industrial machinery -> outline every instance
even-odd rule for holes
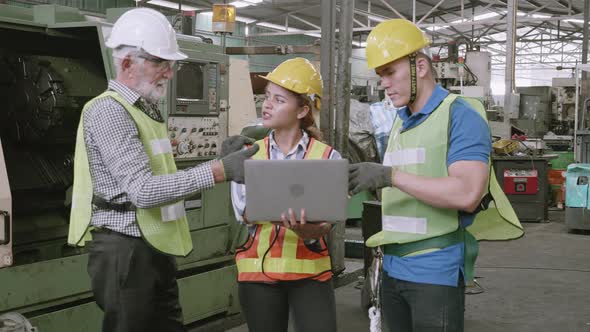
[[[551,131],[543,136],[543,140],[549,148],[550,148],[554,151],[567,151],[572,149],[573,145],[573,135],[556,135]]]
[[[3,101],[0,116],[0,313],[20,312],[43,332],[84,331],[100,331],[102,314],[94,302],[86,269],[87,257],[83,248],[74,248],[66,245],[73,176],[73,158],[76,130],[83,104],[106,89],[107,81],[114,76],[114,67],[104,41],[110,32],[112,24],[123,10],[109,10],[105,21],[86,17],[74,8],[46,5],[23,8],[0,4],[0,97]],[[228,135],[228,57],[219,46],[202,43],[197,37],[179,36],[180,48],[190,57],[178,64],[177,74],[169,86],[167,98],[159,105],[167,120],[178,168],[190,167],[211,159],[218,155],[222,139]],[[195,250],[187,257],[178,259],[180,299],[186,324],[197,324],[204,318],[237,312],[236,271],[232,251],[242,230],[234,221],[229,195],[229,186],[223,185],[194,196],[185,202]]]
[[[458,45],[462,42],[460,41],[453,41],[448,43],[448,56],[444,59],[437,55],[434,55],[432,64],[436,72],[438,82],[449,91],[469,97],[478,98],[483,101],[486,108],[489,104],[491,93],[491,53],[480,51],[478,46],[475,46],[468,42],[464,57],[459,57],[459,50]]]
[[[512,195],[532,195],[536,194],[539,190],[539,186],[538,182],[539,178],[538,171],[535,169],[504,169],[504,193]]]
[[[494,154],[492,158],[497,178],[520,220],[531,222],[541,222],[548,219],[548,206],[550,198],[547,174],[550,160],[558,155],[544,155],[548,145],[538,137],[546,137],[557,146],[565,144],[567,149],[567,137],[553,135],[546,136],[551,120],[551,109],[552,91],[551,87],[517,87],[519,106],[516,116],[509,114],[511,123],[523,131],[527,139],[523,141],[500,140],[494,144]],[[512,142],[504,147],[501,142]],[[511,137],[512,131],[506,137]]]
[[[551,124],[552,96],[552,88],[548,86],[536,86],[534,87],[517,87],[516,90],[520,97],[519,114],[517,119],[512,119],[512,123],[517,127],[521,129],[525,132],[527,137],[533,137],[542,138],[549,130]]]
[[[551,124],[549,130],[557,135],[573,135],[576,98],[575,78],[552,78],[552,84],[554,99]]]
[[[565,201],[566,211],[565,222],[568,228],[573,229],[590,229],[590,213],[587,212],[590,207],[588,203],[588,191],[590,172],[590,127],[588,124],[588,106],[590,102],[590,88],[587,80],[581,80],[583,72],[590,73],[590,67],[586,64],[581,64],[576,66],[574,71],[575,93],[574,101],[575,105],[574,118],[574,150],[575,164],[569,165],[566,174],[566,197]]]
[[[497,179],[515,211],[519,220],[527,222],[542,222],[548,219],[548,199],[549,201],[547,172],[548,166],[548,158],[540,156],[499,156],[495,155],[493,158],[493,164]]]
[[[566,177],[566,208],[565,221],[568,228],[575,229],[590,230],[590,213],[588,212],[590,207],[590,202],[588,194],[590,173],[590,164],[586,163],[581,163],[579,164],[572,164],[568,166]]]

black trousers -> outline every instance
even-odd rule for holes
[[[240,302],[250,332],[284,332],[288,330],[289,313],[290,307],[294,317],[294,327],[297,332],[335,332],[337,328],[334,291],[331,281],[323,282],[312,280],[302,280],[300,281],[289,281],[272,284],[265,283],[239,282],[238,287]]]
[[[149,247],[143,239],[126,236],[115,232],[104,231],[98,232],[93,230],[93,240],[88,246],[89,255],[88,268],[95,300],[104,313],[102,332],[143,332],[147,331],[170,332],[184,331],[181,309],[178,298],[178,289],[176,279],[176,263],[174,258],[160,253]]]
[[[458,282],[458,287],[416,283],[395,279],[384,273],[382,277],[382,284],[381,293],[383,322],[385,326],[384,331],[395,332],[462,332],[464,327],[464,315],[465,301],[464,284],[462,276]]]

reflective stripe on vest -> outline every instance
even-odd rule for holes
[[[327,243],[323,238],[318,241],[320,247],[315,250],[308,248],[303,240],[294,232],[281,226],[268,223],[256,225],[256,231],[236,253],[236,262],[238,270],[238,281],[249,281],[266,282],[311,279],[323,281],[328,280],[332,277],[331,264]],[[304,159],[328,159],[332,151],[331,147],[310,137]],[[270,148],[269,137],[257,142],[262,147],[252,158],[264,160],[270,159]]]
[[[126,101],[117,93],[113,91],[107,91],[87,103],[84,108],[78,129],[75,153],[74,176],[74,182],[72,198],[72,206],[68,239],[68,244],[83,246],[87,240],[91,240],[90,229],[93,190],[84,136],[83,119],[86,109],[96,100],[100,98],[112,98],[122,105],[134,120],[139,132],[139,136],[148,157],[151,170],[154,175],[175,174],[176,166],[173,158],[171,145],[167,135],[167,124],[154,121],[141,111]],[[146,209],[136,208],[136,219],[142,236],[153,248],[166,254],[178,256],[187,256],[193,248],[184,206],[184,201],[180,200],[163,206]]]

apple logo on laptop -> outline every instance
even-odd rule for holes
[[[304,193],[304,186],[300,184],[294,184],[289,187],[291,195],[295,197],[299,197],[303,195]]]

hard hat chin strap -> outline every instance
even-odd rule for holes
[[[315,107],[318,110],[320,110],[321,106],[321,97],[316,94],[312,93],[310,94],[302,94],[305,96],[309,99],[311,106]]]
[[[409,55],[410,66],[411,82],[410,81],[411,94],[409,102],[409,104],[411,104],[416,100],[417,90],[417,79],[416,58],[416,53],[413,53]]]

